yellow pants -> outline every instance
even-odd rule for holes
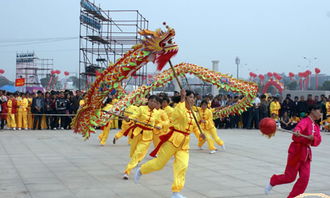
[[[159,136],[162,134],[158,133],[160,134],[155,134],[154,132],[153,138],[153,142],[155,149],[160,141]]]
[[[119,125],[118,124],[118,119],[116,119],[112,121],[111,124],[111,128],[113,129],[117,129]]]
[[[41,124],[41,128],[43,129],[47,129],[46,116],[44,115],[42,115]]]
[[[109,135],[111,126],[111,122],[109,122],[103,129],[102,133],[98,136],[99,140],[101,145],[105,145]]]
[[[185,177],[188,166],[189,160],[189,151],[187,150],[182,150],[181,147],[178,148],[174,146],[171,142],[165,142],[161,147],[157,154],[157,158],[155,158],[147,162],[141,166],[140,171],[143,174],[147,174],[156,171],[161,170],[166,164],[170,159],[173,155],[175,159],[173,165],[173,178],[174,176],[172,187],[172,191],[175,192],[179,192],[183,189],[185,182]]]
[[[16,128],[16,125],[15,114],[9,113],[7,115],[7,120],[6,118],[7,122],[7,127],[10,128]]]
[[[122,138],[125,132],[131,125],[130,126],[131,122],[129,122],[123,121],[122,123],[122,127],[120,131],[116,133],[114,137],[118,140],[119,138],[120,140],[121,136]],[[128,138],[128,144],[132,143],[131,142],[131,138],[129,138],[130,135],[127,136]]]
[[[216,146],[215,148],[214,143],[215,142],[220,146],[224,145],[224,144],[223,140],[218,137],[217,133],[216,128],[213,128],[209,130],[203,130],[205,133],[206,138],[205,139],[201,139],[200,137],[198,144],[199,147],[202,147],[205,142],[206,141],[207,141],[209,150],[216,150]]]
[[[20,128],[28,128],[28,117],[27,113],[29,112],[22,110],[20,111],[18,111],[17,118],[18,116],[17,122],[18,120],[17,124],[17,127]]]
[[[139,162],[143,160],[148,151],[148,149],[151,143],[151,141],[143,141],[142,138],[142,134],[140,134],[138,135],[133,137],[132,141],[131,139],[130,152],[130,160],[126,167],[125,171],[124,172],[129,175],[132,169],[133,169],[137,166]]]
[[[28,110],[28,116],[27,114],[28,118],[28,128],[31,129],[33,128],[33,116],[29,108]]]

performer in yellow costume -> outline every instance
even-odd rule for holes
[[[212,109],[208,109],[208,103],[205,99],[201,102],[201,106],[202,107],[198,108],[200,118],[199,119],[200,125],[206,137],[207,138],[203,139],[200,138],[198,144],[199,148],[203,148],[202,147],[206,140],[207,141],[210,154],[216,153],[217,149],[214,145],[214,141],[215,142],[220,146],[221,146],[223,150],[225,149],[223,140],[218,137],[216,127],[215,129],[213,118],[213,114]]]
[[[144,158],[153,139],[153,133],[155,127],[159,129],[161,128],[155,125],[158,118],[156,110],[155,108],[157,104],[158,97],[152,94],[148,99],[148,106],[140,106],[133,115],[130,115],[129,118],[137,120],[146,124],[136,123],[125,131],[124,136],[131,130],[132,130],[130,138],[132,138],[130,148],[130,160],[125,169],[123,179],[127,180],[130,173],[132,169],[136,167],[140,161]],[[151,126],[156,126],[152,128]]]
[[[28,110],[29,102],[24,92],[23,94],[22,92],[20,100],[17,101],[18,107],[18,111],[17,116],[18,114],[18,120],[17,124],[18,126],[18,130],[24,129],[27,130],[28,128]]]
[[[110,132],[110,131],[112,120],[111,120],[103,127],[103,131],[102,132],[98,137],[101,145],[105,145]],[[107,99],[104,105],[105,105],[102,109],[102,110],[107,111],[109,111],[113,105],[111,104],[112,100],[111,98],[107,98]]]
[[[33,116],[31,111],[31,107],[33,98],[32,99],[32,94],[28,94],[28,99],[27,97],[28,101],[27,113],[28,121],[28,129],[32,129],[33,127]]]
[[[12,96],[14,95],[10,93],[8,96],[7,106],[8,110],[7,119],[7,125],[9,129],[17,130],[16,129],[16,120],[15,116],[17,109],[17,104],[16,99]]]
[[[156,149],[150,154],[155,157],[157,153],[157,158],[152,159],[141,166],[135,173],[135,182],[138,182],[141,176],[155,171],[161,170],[172,157],[174,157],[173,170],[173,175],[174,177],[172,187],[172,198],[184,198],[179,192],[183,189],[185,182],[185,177],[188,166],[189,158],[189,150],[190,134],[194,132],[198,138],[200,132],[197,130],[197,126],[193,118],[192,112],[189,107],[193,105],[195,100],[194,92],[182,90],[181,91],[181,98],[180,102],[176,105],[172,114],[171,125],[169,132],[165,135],[160,137],[161,140]]]
[[[278,119],[279,115],[279,111],[281,108],[281,106],[279,102],[277,97],[274,97],[274,99],[270,104],[270,115],[271,115],[275,114],[277,119]]]
[[[121,138],[123,136],[127,129],[133,125],[134,125],[134,122],[130,121],[122,120],[122,123],[121,130],[115,134],[115,136],[113,140],[113,144],[115,144],[117,140]],[[124,116],[128,116],[127,117],[135,112],[138,107],[133,105],[130,106],[125,109]],[[130,145],[130,140],[132,139],[128,138],[128,142]],[[128,132],[128,135],[130,135],[130,132]]]
[[[173,109],[170,105],[169,107],[170,101],[168,97],[164,97],[166,98],[163,98],[162,103],[162,109],[166,112],[168,117],[170,118],[172,114],[173,110]]]
[[[160,129],[154,129],[154,133],[153,140],[154,147],[158,147],[157,146],[160,141],[159,137],[162,135],[163,135],[168,132],[169,126],[170,123],[169,118],[165,110],[161,109],[162,100],[160,99],[161,100],[157,101],[156,109],[157,111],[155,112],[159,115],[156,116],[160,118],[157,120],[156,121],[156,125],[162,128]]]

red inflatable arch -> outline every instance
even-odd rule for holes
[[[284,88],[283,84],[276,80],[270,79],[272,80],[267,81],[267,82],[263,88],[262,91],[263,94],[267,92],[268,88],[271,86],[273,86],[278,89],[278,90],[281,94]]]

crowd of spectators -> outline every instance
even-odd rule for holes
[[[32,129],[69,129],[72,118],[79,108],[83,95],[82,91],[61,91],[63,92],[54,91],[43,93],[40,90],[36,93],[7,93],[3,91],[0,91],[0,110],[1,114],[0,119],[1,124],[0,125],[1,129],[11,129],[15,130]]]
[[[7,93],[0,90],[0,129],[7,129],[19,130],[28,129],[34,129],[38,130],[43,129],[70,129],[70,125],[72,118],[77,112],[80,106],[84,104],[83,97],[83,92],[79,91],[52,91],[44,93],[40,91],[36,93]],[[284,99],[267,95],[263,95],[256,97],[253,101],[253,105],[240,115],[231,115],[227,117],[214,119],[215,127],[219,129],[224,128],[231,128],[258,129],[259,121],[266,117],[273,117],[281,127],[289,130],[292,129],[299,120],[307,115],[308,111],[308,107],[317,104],[322,107],[323,117],[322,124],[326,130],[330,130],[330,96],[327,97],[323,95],[317,96],[308,95],[306,101],[304,96],[291,98],[289,93]],[[202,96],[196,93],[196,106],[199,106],[202,101],[206,100],[210,108],[222,108],[233,105],[241,100],[243,96],[235,96],[224,94],[220,94],[216,96],[208,95]],[[160,93],[159,96],[173,102],[172,98],[168,96],[164,93]],[[112,126],[119,129],[121,125],[120,120]],[[174,92],[174,97],[179,95],[179,92]]]

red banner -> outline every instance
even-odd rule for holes
[[[23,86],[25,85],[25,78],[18,78],[20,79],[16,79],[15,84],[16,87]]]

